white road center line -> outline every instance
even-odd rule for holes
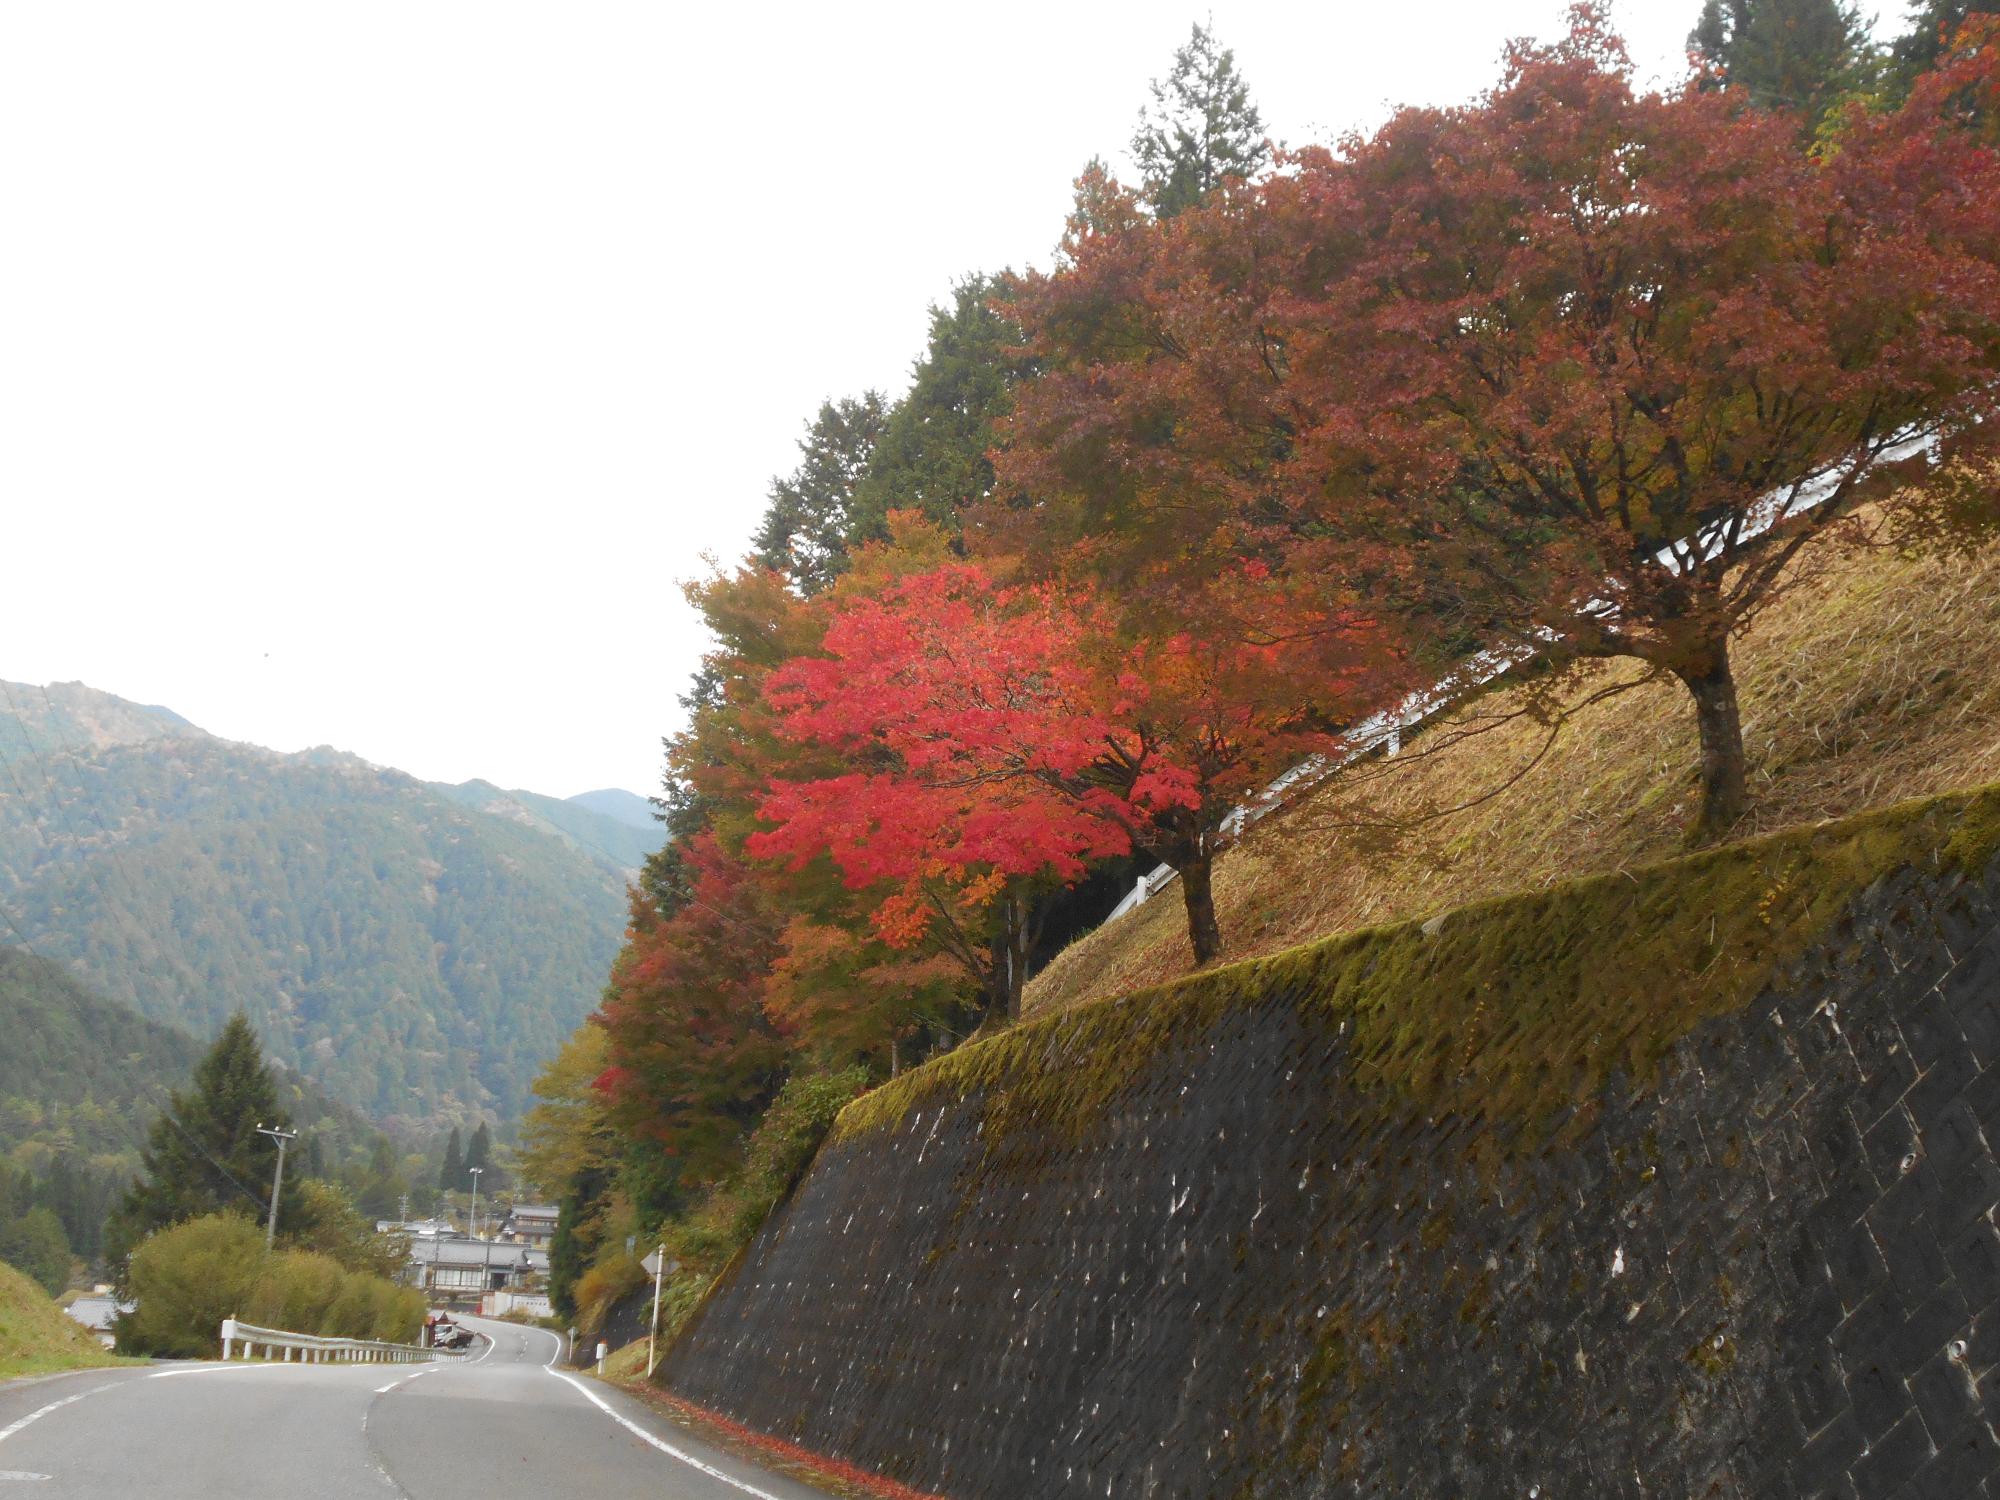
[[[113,1388],[118,1382],[111,1382],[55,1401],[19,1419],[0,1431],[0,1443],[3,1443],[42,1417],[55,1411],[86,1399],[91,1396]]]
[[[434,1372],[439,1366],[431,1363],[407,1375],[398,1378],[381,1387],[375,1388],[375,1394],[386,1394],[401,1386]]]

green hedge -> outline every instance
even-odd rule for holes
[[[150,1236],[132,1256],[129,1279],[135,1310],[118,1321],[119,1352],[172,1357],[201,1357],[216,1352],[221,1322],[228,1317],[291,1332],[414,1343],[422,1326],[425,1305],[422,1293],[368,1273],[347,1271],[329,1256],[306,1250],[265,1251],[263,1231],[245,1218],[226,1214],[192,1220]]]

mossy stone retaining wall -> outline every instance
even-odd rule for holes
[[[950,1057],[852,1105],[812,1171],[669,1353],[662,1376],[678,1394],[758,1428],[952,1497],[1585,1496],[2000,1495],[2000,1308],[2000,791],[1946,798],[1323,945],[1025,1027]]]

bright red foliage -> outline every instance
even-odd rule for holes
[[[1380,691],[1380,637],[1364,619],[1316,614],[1304,600],[1271,598],[1274,586],[1260,568],[1241,566],[1215,588],[1209,627],[1140,632],[1100,599],[1044,585],[1000,585],[982,564],[959,561],[897,580],[877,595],[845,602],[827,626],[820,655],[794,660],[773,674],[765,692],[785,735],[838,750],[859,768],[838,776],[774,783],[760,813],[776,827],[750,839],[751,852],[799,861],[828,850],[853,886],[894,883],[899,894],[880,909],[885,934],[904,942],[921,935],[938,898],[928,882],[945,878],[971,900],[991,894],[1004,877],[1044,874],[1073,881],[1090,860],[1139,848],[1183,874],[1196,953],[1204,961],[1218,947],[1207,876],[1225,818],[1283,767],[1332,744],[1334,726],[1356,716],[1362,691]],[[1287,636],[1247,636],[1237,624],[1253,611],[1287,620]]]
[[[778,921],[758,895],[751,867],[729,857],[711,835],[703,834],[687,853],[692,896],[677,914],[663,918],[646,895],[635,892],[627,945],[615,965],[597,1017],[610,1037],[614,1064],[597,1082],[618,1125],[678,1160],[687,1182],[708,1181],[727,1168],[742,1131],[755,1120],[782,1078],[786,1046],[766,1016],[763,1001],[765,970],[778,941]]]
[[[1912,432],[1935,435],[1946,457],[1992,447],[2000,409],[2000,157],[1966,124],[1970,105],[1993,114],[1994,45],[1961,55],[1890,116],[1854,109],[1830,156],[1801,155],[1795,122],[1691,86],[1667,95],[1638,95],[1599,8],[1579,6],[1567,40],[1515,49],[1501,85],[1467,108],[1402,110],[1372,138],[1295,156],[1288,170],[1157,227],[1098,206],[1057,275],[1027,281],[1016,309],[1048,374],[1024,387],[1001,468],[1003,481],[1038,498],[1028,524],[1108,577],[1205,573],[1227,556],[1258,555],[1289,576],[1357,582],[1443,638],[1473,644],[1507,636],[1573,656],[1633,655],[1687,683],[1701,715],[1708,830],[1726,826],[1742,802],[1742,753],[1727,643],[1801,575],[1792,562],[1850,512],[1871,463]],[[1765,542],[1756,524],[1769,496],[1812,481],[1832,493]],[[1947,493],[1913,485],[1896,498],[1904,515],[1944,518]]]

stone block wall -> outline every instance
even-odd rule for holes
[[[903,1105],[843,1130],[670,1353],[662,1377],[676,1393],[765,1431],[951,1497],[1695,1497],[2000,1497],[2000,1160],[2000,863],[1884,855],[1859,832],[1837,848],[1818,834],[1769,867],[1774,891],[1854,856],[1883,865],[1812,918],[1809,942],[1728,1004],[1698,988],[1750,940],[1721,940],[1706,965],[1618,980],[1677,1020],[1605,1077],[1558,1051],[1529,1053],[1516,1087],[1568,1103],[1534,1114],[1461,1086],[1450,1033],[1428,1039],[1423,1072],[1389,1073],[1379,1038],[1431,1023],[1326,1002],[1329,969],[1280,969],[1119,1053],[1119,1024],[1023,1028],[1000,1064],[908,1087]],[[1493,966],[1472,989],[1482,1057],[1517,1031],[1505,1017],[1538,958],[1467,939]],[[1614,978],[1604,952],[1646,951],[1645,914],[1674,896],[1671,875],[1620,933],[1577,927],[1579,987]],[[1390,950],[1362,945],[1341,958],[1355,984],[1386,971]],[[1092,1098],[1086,1111],[1045,1108],[1051,1078]],[[1685,933],[1716,932],[1715,916],[1681,910]],[[1960,816],[1948,807],[1924,826],[1943,842]],[[1579,1001],[1578,1026],[1608,1024]]]

